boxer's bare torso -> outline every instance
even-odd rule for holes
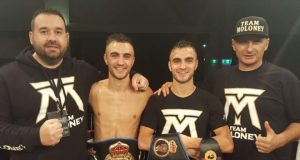
[[[109,80],[108,79],[97,82],[93,86],[90,95],[90,102],[93,110],[94,134],[94,141],[101,141],[112,138],[137,138],[138,127],[141,115],[149,98],[152,94],[152,91],[149,87],[146,91],[140,92],[134,91],[128,84],[127,87],[118,89],[117,87],[111,88],[109,86]]]

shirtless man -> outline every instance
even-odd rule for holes
[[[109,150],[110,147],[116,145],[121,145],[126,146],[123,142],[130,146],[130,149],[135,149],[131,144],[137,146],[136,140],[138,132],[138,127],[141,115],[144,109],[148,99],[152,95],[152,91],[149,87],[145,92],[137,92],[131,87],[130,82],[129,74],[135,60],[133,46],[131,40],[123,34],[111,34],[106,41],[106,48],[104,56],[104,60],[108,67],[109,73],[109,78],[95,83],[91,88],[89,101],[92,107],[94,116],[93,115],[94,127],[94,142],[100,142],[101,148],[105,148],[105,151],[97,151],[97,147],[95,148],[97,152],[101,152],[100,155],[105,157],[111,150]],[[118,144],[121,138],[127,141],[121,141],[123,144]],[[118,156],[124,156],[123,154]]]

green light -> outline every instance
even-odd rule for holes
[[[217,59],[210,59],[209,62],[211,64],[217,64],[219,60]]]
[[[232,63],[232,59],[222,59],[222,64],[225,65],[231,65]]]

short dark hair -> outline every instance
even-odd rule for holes
[[[58,10],[47,8],[42,8],[44,9],[40,9],[36,10],[32,16],[31,23],[31,31],[33,30],[34,26],[34,22],[36,17],[41,14],[57,15],[58,16],[63,20],[66,31],[67,31],[67,28],[65,20],[62,14]]]
[[[169,57],[170,59],[171,54],[174,49],[188,48],[192,48],[195,52],[197,58],[198,57],[197,54],[196,48],[195,48],[194,44],[190,41],[185,40],[181,40],[177,42],[173,47],[170,52]]]
[[[131,38],[122,33],[111,33],[113,34],[109,35],[106,41],[106,47],[112,42],[114,41],[123,43],[127,43],[131,44],[132,47],[133,45],[133,43]]]
[[[192,48],[196,51],[194,44],[190,41],[185,40],[181,40],[175,44],[172,49],[173,50],[177,48],[184,48],[188,47]]]

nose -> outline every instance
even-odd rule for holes
[[[185,62],[181,62],[179,67],[181,68],[179,69],[185,69],[186,67],[186,66]]]
[[[121,56],[120,56],[117,61],[118,66],[119,65],[123,65],[124,63],[124,58]]]
[[[51,31],[48,35],[47,39],[49,40],[47,41],[56,41],[56,34],[52,32]]]
[[[251,41],[249,41],[247,45],[247,50],[248,52],[252,52],[253,50],[253,42]]]

